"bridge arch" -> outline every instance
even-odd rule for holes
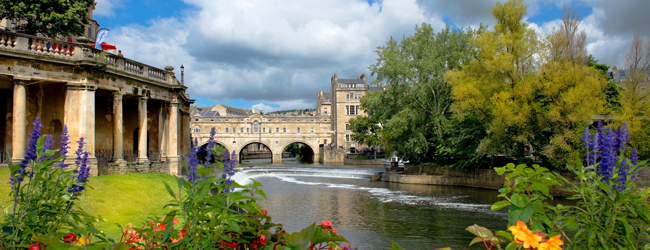
[[[310,162],[313,162],[317,160],[316,153],[318,149],[318,145],[313,145],[312,143],[305,140],[289,140],[287,144],[286,142],[282,148],[282,151],[292,144],[297,143],[305,145],[309,148],[311,152],[307,152],[306,156],[304,151],[303,153],[303,160]]]
[[[252,144],[258,144],[263,145],[267,150],[268,148],[268,158],[270,158],[272,163],[276,161],[272,160],[274,159],[273,155],[278,153],[278,151],[281,155],[281,150],[274,149],[270,143],[265,142],[258,140],[247,140],[249,141],[241,142],[241,143],[239,147],[237,149],[237,154],[239,158],[240,161],[248,156],[242,156],[242,154],[243,150],[250,146]],[[265,154],[261,154],[259,155],[263,157],[267,155]]]

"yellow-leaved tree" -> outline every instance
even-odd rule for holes
[[[567,9],[563,18],[563,25],[542,39],[523,20],[526,13],[526,5],[520,0],[510,0],[502,4],[498,2],[492,11],[496,21],[494,32],[485,32],[473,41],[479,50],[478,60],[469,62],[460,70],[449,72],[445,78],[452,84],[455,101],[453,110],[461,115],[468,114],[477,116],[487,124],[487,135],[477,150],[493,155],[502,155],[515,157],[523,162],[525,156],[533,155],[544,161],[546,165],[561,167],[570,160],[574,152],[580,149],[580,132],[591,122],[592,118],[603,113],[605,101],[603,92],[606,82],[601,74],[587,64],[588,58],[585,48],[585,35],[577,30],[579,22],[576,14]]]

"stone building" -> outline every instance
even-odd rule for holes
[[[321,89],[317,95],[315,116],[291,116],[265,115],[260,112],[247,111],[219,104],[212,107],[193,107],[191,116],[192,138],[198,140],[198,146],[205,146],[209,137],[210,128],[215,127],[216,131],[216,141],[230,150],[240,153],[245,148],[248,152],[271,150],[273,163],[281,162],[282,152],[290,143],[302,143],[310,147],[315,155],[323,146],[327,146],[331,149],[340,149],[344,153],[348,151],[354,151],[355,147],[361,147],[352,140],[352,132],[349,128],[349,120],[364,113],[360,108],[360,98],[370,91],[382,90],[382,87],[369,87],[364,74],[355,79],[338,79],[336,73],[331,79],[331,92],[323,92]],[[337,156],[324,159],[339,159],[331,161],[343,161],[343,156]]]
[[[73,153],[78,146],[76,142],[81,136],[88,142],[84,149],[90,153],[91,175],[114,173],[126,171],[180,173],[181,155],[189,153],[190,147],[189,114],[192,101],[185,92],[187,87],[182,85],[175,76],[171,65],[161,69],[132,60],[104,53],[85,44],[73,43],[4,31],[0,31],[0,116],[5,120],[0,125],[0,150],[11,153],[14,163],[23,160],[28,134],[36,117],[41,117],[44,133],[52,134],[58,144],[63,125],[67,125],[72,141],[70,146]],[[69,154],[67,162],[72,164],[74,156]]]

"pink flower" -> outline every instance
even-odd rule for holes
[[[330,221],[324,221],[320,224],[324,227],[331,227],[332,225]]]

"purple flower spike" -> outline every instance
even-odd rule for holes
[[[187,177],[188,181],[194,185],[196,184],[198,175],[197,174],[197,168],[199,164],[200,163],[198,158],[197,157],[197,153],[199,149],[198,146],[198,139],[196,138],[195,137],[194,146],[191,150],[190,155],[186,158],[188,158],[188,162],[187,164],[188,170]]]
[[[40,117],[36,117],[35,121],[32,123],[33,127],[32,131],[29,135],[29,141],[28,146],[25,150],[25,157],[21,163],[19,173],[25,173],[26,166],[32,161],[37,160],[37,144],[39,137],[40,139],[41,133],[40,128],[44,126],[40,123]],[[33,175],[33,172],[29,172],[30,179]]]
[[[64,159],[60,162],[56,165],[62,168],[63,168],[67,166],[64,162],[66,157],[67,157],[68,151],[70,149],[69,145],[70,141],[70,137],[68,133],[67,125],[64,125],[63,128],[62,134],[60,135],[61,137],[60,152],[59,150],[60,155],[64,157]]]
[[[43,148],[42,149],[43,153],[51,149],[51,147],[54,142],[52,138],[52,136],[53,135],[47,134],[44,140]],[[42,161],[50,160],[50,157],[44,156],[43,157],[41,160]]]
[[[205,159],[208,163],[212,158],[213,150],[212,150],[215,146],[216,142],[215,142],[214,138],[216,134],[216,130],[215,127],[212,127],[210,132],[210,136],[208,140],[208,143],[206,149],[207,155],[205,158]]]
[[[630,156],[630,160],[633,166],[637,165],[637,161],[639,158],[637,154],[637,150],[635,147],[632,151],[631,155]]]
[[[84,184],[86,183],[89,173],[90,167],[87,165],[88,161],[88,157],[90,153],[83,149],[85,144],[83,136],[77,142],[79,146],[75,154],[77,155],[75,163],[79,168],[74,171],[77,175],[77,184],[73,185],[70,191],[75,194],[81,193],[84,189]]]

